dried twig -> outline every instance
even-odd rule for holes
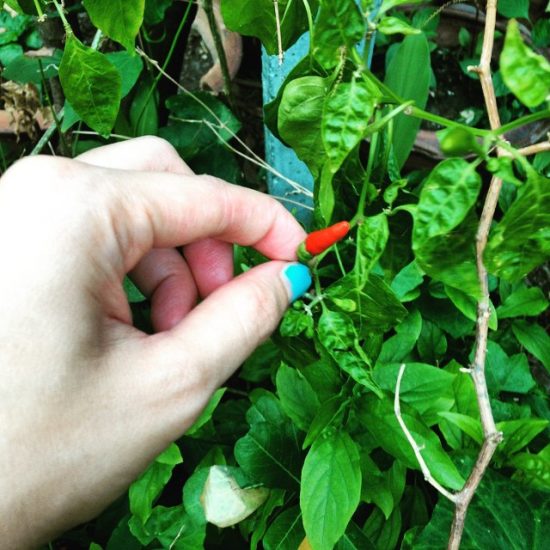
[[[477,398],[484,437],[484,441],[475,464],[464,486],[459,492],[452,494],[435,483],[417,445],[401,418],[399,406],[399,388],[405,365],[401,366],[396,388],[395,403],[395,413],[402,428],[414,451],[426,480],[442,494],[456,504],[447,550],[457,550],[460,546],[468,507],[498,445],[502,439],[502,433],[497,430],[491,408],[485,375],[485,369],[490,311],[490,303],[487,271],[483,260],[483,256],[502,184],[501,178],[493,177],[486,196],[476,236],[476,262],[480,291],[477,309],[476,337],[473,363],[469,369],[463,369],[472,376]],[[490,66],[494,41],[497,0],[487,0],[483,46],[479,66],[468,68],[479,75],[488,116],[492,131],[501,126],[491,73]],[[530,149],[524,150],[523,154],[549,149],[545,144],[538,144]],[[500,157],[506,153],[499,147],[496,152]]]
[[[486,383],[485,368],[487,349],[488,325],[490,314],[490,304],[487,271],[483,260],[483,256],[502,184],[501,178],[493,177],[484,204],[476,236],[476,262],[481,295],[477,308],[476,337],[474,358],[470,371],[474,384],[484,436],[484,441],[475,465],[462,490],[456,494],[455,509],[447,550],[458,550],[461,541],[468,507],[498,445],[502,439],[502,433],[497,431],[492,412]],[[501,126],[490,68],[494,40],[497,0],[487,0],[486,15],[482,52],[479,66],[470,68],[479,74],[490,125],[493,130]],[[498,155],[503,152],[498,150]]]
[[[405,364],[401,364],[397,379],[395,392],[394,405],[395,414],[400,425],[413,450],[419,464],[425,480],[439,492],[451,501],[456,503],[456,495],[448,491],[434,479],[421,453],[422,449],[417,444],[407,427],[402,417],[400,407],[400,388],[402,379],[406,366]]]

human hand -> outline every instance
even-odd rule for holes
[[[168,144],[156,138],[142,138],[89,151],[76,160],[47,157],[28,158],[16,164],[0,179],[0,248],[3,253],[0,285],[4,290],[0,320],[0,491],[0,547],[25,548],[47,540],[71,526],[95,516],[121,493],[169,443],[182,435],[200,413],[212,393],[275,328],[291,299],[307,290],[310,280],[306,268],[294,265],[296,247],[306,235],[291,215],[278,203],[265,195],[206,176],[195,176]],[[131,314],[121,283],[128,271],[152,303],[152,318],[157,334],[146,335],[132,327]],[[272,260],[233,279],[231,242],[254,247]],[[183,246],[183,256],[173,248]]]

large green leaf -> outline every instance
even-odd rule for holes
[[[133,0],[129,2],[124,0],[83,0],[83,3],[88,13],[93,24],[102,31],[105,35],[121,44],[129,51],[134,51],[134,42],[143,21],[145,5],[145,0]]]
[[[359,454],[356,444],[346,432],[334,432],[316,440],[310,450],[304,463],[301,480],[300,501],[305,531],[309,542],[315,550],[331,550],[346,530],[347,525],[359,503],[361,487],[361,474]]]
[[[380,399],[376,397],[366,396],[358,406],[358,416],[362,423],[379,446],[392,456],[400,460],[409,468],[421,470],[410,444],[397,420],[393,406],[393,399],[386,398]],[[427,463],[434,478],[447,487],[458,490],[462,488],[464,481],[453,462],[443,448],[438,437],[418,416],[414,409],[403,403],[402,408],[402,417],[408,429],[411,433],[416,443],[422,450],[422,455]]]
[[[511,20],[508,24],[504,46],[500,59],[501,74],[506,85],[522,103],[529,107],[536,107],[544,101],[549,99],[550,93],[550,64],[544,56],[535,53],[524,43],[520,33],[517,21]]]
[[[443,161],[434,168],[422,187],[418,204],[414,211],[414,221],[412,241],[417,263],[430,276],[475,297],[480,293],[475,266],[474,242],[476,223],[473,210],[481,185],[481,179],[474,166],[462,159],[452,158]]]
[[[545,366],[548,371],[550,371],[550,337],[546,331],[538,324],[530,324],[524,321],[519,320],[512,323],[512,329],[514,334],[520,343]]]
[[[179,449],[176,444],[171,444],[130,487],[129,491],[130,509],[133,515],[137,517],[141,523],[145,524],[151,515],[153,502],[158,496],[170,478],[173,470],[176,465],[182,462],[182,457]]]
[[[511,294],[510,294],[496,310],[499,319],[523,316],[537,316],[546,310],[548,306],[548,300],[540,288],[536,287],[526,288],[528,287],[522,287]]]
[[[453,384],[455,376],[444,370],[427,364],[419,363],[406,363],[407,366],[402,381],[400,391],[400,398],[403,403],[407,403],[419,412],[424,422],[428,425],[434,424],[439,420],[438,412],[450,410],[454,403],[454,395]],[[382,389],[395,393],[398,372],[400,368],[400,364],[376,365],[373,375],[375,381]]]
[[[383,345],[380,353],[377,359],[377,364],[382,364],[396,363],[401,361],[413,350],[416,343],[421,332],[423,320],[418,310],[413,310],[400,324],[395,327],[396,334],[385,341]]]
[[[234,452],[236,460],[246,474],[252,479],[269,487],[280,488],[295,488],[299,482],[299,470],[301,462],[300,442],[297,433],[297,429],[284,413],[279,401],[271,395],[261,396],[247,413],[247,419],[250,425],[250,429],[246,435],[236,442]]]
[[[301,430],[307,431],[320,406],[319,399],[308,381],[299,370],[288,367],[283,363],[278,369],[276,377],[276,385],[281,404],[286,413]]]
[[[468,510],[461,550],[482,550],[495,549],[520,550],[546,550],[550,537],[550,493],[533,490],[526,486],[512,481],[508,478],[490,470],[485,473],[481,483]],[[414,550],[439,550],[446,547],[454,508],[453,504],[445,498],[440,498],[430,522],[413,544]]]
[[[357,145],[366,133],[370,119],[373,113],[377,98],[381,94],[378,90],[359,79],[354,78],[349,82],[339,84],[330,92],[325,101],[322,120],[322,135],[324,146],[329,160],[331,172],[336,173],[348,155]]]
[[[222,0],[221,9],[224,21],[228,28],[241,34],[259,38],[269,54],[277,54],[278,46],[275,6],[273,0]],[[307,17],[303,2],[294,0],[278,0],[278,6],[282,47],[284,51],[292,45],[307,28]],[[310,0],[309,4],[312,10],[316,9],[318,0]]]
[[[413,239],[413,248],[418,248],[426,241],[432,238],[447,234],[462,222],[475,203],[481,186],[481,179],[474,165],[460,158],[452,158],[440,162],[432,171],[422,187],[414,218]]]
[[[325,150],[322,142],[321,125],[323,108],[326,92],[326,80],[317,76],[305,76],[291,81],[285,86],[279,107],[278,126],[279,134],[294,150],[299,158],[305,162],[316,176],[325,160]]]
[[[354,0],[322,0],[320,13],[314,28],[314,56],[324,68],[330,68],[336,65],[341,57],[342,48],[352,49],[365,35],[365,20]]]
[[[59,68],[59,76],[66,98],[84,122],[101,135],[108,135],[115,123],[118,113],[121,97],[121,78],[119,72],[104,54],[83,45],[73,34],[68,33],[65,48]]]
[[[534,172],[530,172],[527,181],[520,189],[517,197],[496,227],[491,233],[485,253],[486,266],[490,272],[512,282],[520,280],[536,267],[546,261],[550,256],[550,180]]]
[[[550,491],[550,445],[547,445],[543,450],[536,454],[530,453],[519,453],[511,457],[508,463],[518,469],[514,477],[529,485],[534,488]]]
[[[405,100],[413,100],[418,107],[424,108],[427,102],[431,70],[429,45],[424,33],[407,36],[398,47],[387,69],[385,83],[397,94]],[[393,147],[399,167],[403,166],[411,151],[420,125],[420,120],[404,114],[399,114],[394,121]]]
[[[526,394],[537,385],[530,372],[529,365],[525,354],[517,354],[509,357],[498,343],[488,340],[487,345],[486,372],[487,382],[490,394],[496,396],[502,391],[522,394]]]

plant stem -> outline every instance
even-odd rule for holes
[[[501,135],[510,131],[516,128],[535,122],[539,120],[548,119],[550,116],[550,110],[543,110],[520,118],[504,125],[499,128],[495,129],[493,133],[496,135]]]
[[[234,104],[232,94],[231,79],[224,47],[217,21],[215,15],[213,5],[213,0],[202,0],[202,6],[207,16],[209,25],[214,41],[215,46],[219,61],[224,82],[224,92],[231,106]]]

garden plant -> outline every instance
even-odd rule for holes
[[[263,120],[272,133],[305,162],[315,181],[313,191],[279,173],[291,190],[281,199],[292,210],[297,196],[310,197],[312,235],[298,253],[314,274],[312,290],[290,307],[278,329],[213,397],[193,427],[155,460],[123,497],[98,518],[50,543],[49,548],[129,549],[262,548],[267,550],[394,549],[546,549],[550,536],[550,345],[548,309],[550,241],[550,4],[510,0],[468,3],[474,23],[455,23],[456,46],[441,44],[442,17],[457,3],[387,0],[220,0],[226,28],[251,38],[279,58],[305,32],[309,32],[309,50],[288,76],[274,101],[264,106]],[[262,168],[259,177],[273,170],[245,140],[212,1],[199,2],[210,22],[225,83],[223,94],[187,90],[170,68],[183,30],[196,10],[196,2],[161,0],[85,0],[78,2],[7,0],[1,15],[0,53],[4,106],[18,116],[17,138],[2,138],[3,169],[21,155],[51,151],[69,156],[107,142],[150,133],[166,138],[194,169],[250,185],[242,175],[242,158]],[[147,301],[127,278],[125,283],[137,327],[149,330]],[[238,273],[264,260],[258,253],[236,246],[235,266]],[[432,156],[419,154],[419,137],[425,131],[436,137]],[[39,105],[53,118],[46,130],[37,131],[35,117]],[[161,83],[172,83],[173,94],[164,98]]]

